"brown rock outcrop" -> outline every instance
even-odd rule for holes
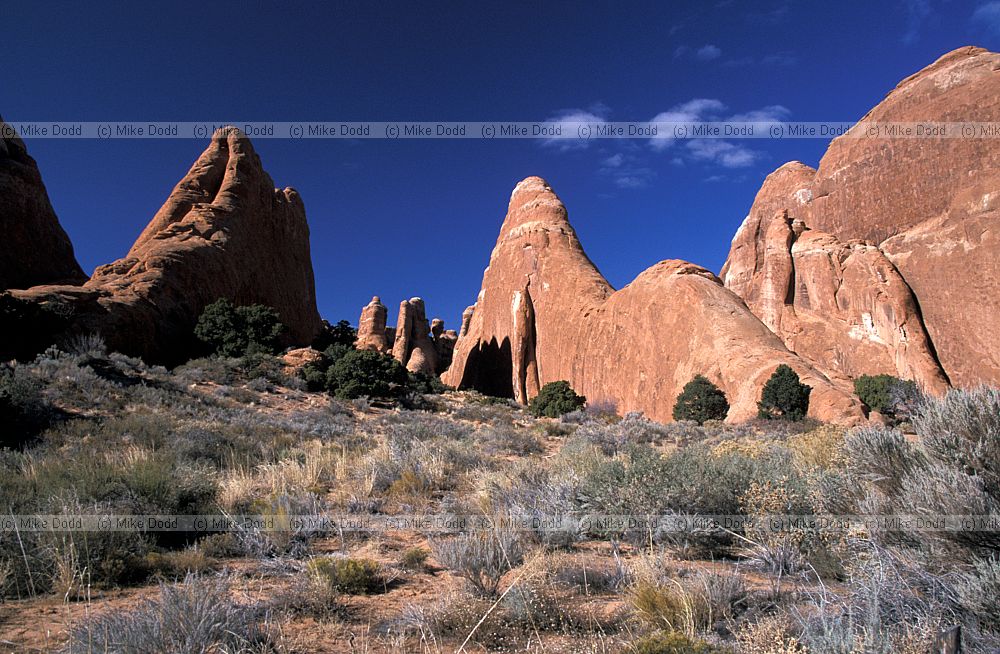
[[[875,246],[899,273],[904,289],[895,280],[874,285],[894,295],[879,302],[883,308],[904,309],[906,315],[894,314],[884,325],[908,326],[905,351],[883,335],[887,352],[875,355],[880,367],[893,360],[897,374],[910,370],[932,388],[935,384],[926,359],[936,359],[949,382],[962,386],[984,383],[1000,384],[1000,340],[994,336],[1000,326],[1000,230],[995,229],[1000,219],[1000,152],[994,137],[962,138],[859,138],[857,132],[834,139],[816,171],[796,162],[781,167],[766,180],[744,224],[740,227],[722,275],[728,286],[751,303],[769,293],[760,274],[771,218],[780,210],[847,245],[858,238]],[[958,122],[1000,122],[1000,54],[966,46],[950,53],[904,80],[861,120],[875,123]],[[845,343],[854,321],[843,321],[843,311],[823,319],[832,336],[830,343]],[[922,322],[929,340],[927,348],[912,339],[917,321]],[[821,352],[800,342],[797,351],[817,360],[830,360]],[[854,285],[848,295],[865,294]],[[845,370],[862,369],[847,361]],[[894,372],[887,365],[879,372]],[[858,362],[866,354],[857,351]]]
[[[275,308],[287,328],[286,344],[310,344],[320,329],[304,206],[297,192],[291,188],[275,189],[249,139],[235,128],[219,132],[178,185],[123,259],[100,267],[82,287],[46,286],[15,292],[15,296],[36,301],[66,304],[73,313],[73,331],[100,333],[111,349],[163,363],[183,362],[196,350],[192,329],[205,305],[224,297],[239,305],[259,303]]]
[[[836,384],[789,350],[747,307],[710,272],[693,264],[674,260],[663,261],[646,270],[625,288],[615,291],[586,256],[568,219],[565,207],[545,181],[532,176],[519,183],[512,194],[508,212],[484,275],[480,294],[457,345],[452,366],[441,378],[448,384],[527,401],[547,382],[564,379],[591,401],[614,401],[619,411],[642,411],[656,420],[670,421],[673,405],[684,384],[697,374],[705,375],[723,389],[731,404],[728,420],[735,421],[753,417],[762,386],[780,363],[790,365],[813,390],[809,414],[820,419],[847,424],[863,421],[862,407],[847,387]]]
[[[391,349],[386,330],[387,316],[387,307],[383,304],[378,296],[374,296],[369,304],[364,307],[360,317],[355,348],[362,350],[371,350],[386,353]]]
[[[0,231],[3,235],[3,245],[0,249],[0,290],[14,288],[21,289],[40,284],[67,283],[84,283],[86,276],[76,261],[70,240],[60,224],[50,201],[36,163],[28,153],[25,145],[12,128],[0,118]]]

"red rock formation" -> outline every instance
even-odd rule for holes
[[[52,206],[36,163],[28,154],[25,145],[10,126],[0,117],[0,231],[3,235],[3,245],[0,249],[0,290],[12,288],[22,289],[39,284],[64,283],[82,283],[86,277],[75,258],[71,242],[60,224]]]
[[[727,286],[743,297],[750,309],[795,352],[832,377],[853,378],[863,374],[889,373],[916,381],[931,392],[944,392],[948,383],[936,359],[912,293],[896,269],[878,248],[856,240],[845,244],[828,234],[810,229],[800,220],[790,218],[788,208],[766,218],[756,206],[751,211],[752,228],[740,228],[723,274]],[[765,207],[772,197],[762,191]],[[765,182],[765,190],[772,190],[772,178]]]
[[[442,373],[451,363],[452,355],[458,336],[454,330],[445,330],[443,320],[435,318],[428,324],[423,299],[416,297],[401,302],[396,328],[386,327],[387,309],[376,295],[369,304],[363,308],[359,324],[358,335],[355,345],[358,349],[368,349],[390,354],[412,372],[433,375]]]
[[[124,258],[100,267],[82,287],[42,286],[15,293],[20,298],[68,304],[74,313],[73,330],[100,333],[111,349],[165,363],[184,361],[195,351],[192,330],[204,306],[222,297],[240,305],[259,303],[275,308],[288,329],[284,339],[289,344],[309,344],[320,329],[304,206],[297,192],[290,188],[276,190],[247,137],[236,129],[215,134],[211,143],[176,187]]]
[[[390,347],[386,329],[387,317],[387,309],[378,296],[374,296],[369,304],[363,308],[359,322],[358,331],[355,347],[361,350],[372,350],[385,353],[390,351]]]
[[[430,331],[423,300],[417,297],[401,301],[395,334],[395,340],[392,351],[393,357],[402,363],[410,372],[432,375],[437,372],[437,352]]]
[[[642,411],[656,420],[670,420],[675,397],[694,375],[703,374],[723,388],[731,404],[728,420],[737,421],[754,416],[761,388],[780,363],[790,365],[813,390],[809,415],[825,420],[849,424],[863,420],[862,406],[844,385],[836,385],[809,364],[788,351],[779,339],[747,309],[746,305],[707,270],[675,259],[654,265],[621,290],[615,292],[584,253],[560,200],[542,178],[531,177],[516,186],[476,304],[456,347],[453,364],[442,378],[446,383],[527,401],[547,382],[564,379],[591,401],[613,401],[620,411]]]
[[[944,377],[934,373],[930,360],[936,359],[952,383],[959,385],[985,383],[1000,384],[1000,340],[993,336],[1000,326],[1000,234],[998,223],[1000,152],[993,138],[860,138],[850,135],[834,139],[816,171],[796,162],[781,167],[766,180],[736,238],[722,274],[728,286],[754,306],[766,322],[773,320],[774,300],[764,298],[773,291],[761,275],[772,217],[780,210],[846,245],[859,239],[878,247],[864,257],[882,271],[893,269],[875,261],[884,255],[902,278],[874,282],[869,274],[854,275],[846,292],[853,303],[820,320],[831,337],[793,345],[802,354],[849,374],[864,369],[864,357],[873,356],[880,371],[916,376],[933,389]],[[862,120],[876,122],[1000,122],[1000,55],[968,46],[948,54],[902,82]],[[865,305],[873,302],[891,314],[880,321],[873,312],[874,334],[886,344],[868,338],[868,346],[851,352],[847,345],[859,342],[850,336]],[[906,338],[904,349],[888,332],[903,327]],[[832,347],[841,349],[842,364],[828,352]],[[829,257],[843,246],[831,240]],[[783,330],[782,336],[788,341],[793,331]]]

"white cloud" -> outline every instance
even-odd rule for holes
[[[555,137],[544,139],[541,143],[546,146],[554,146],[562,150],[582,149],[588,147],[589,141],[576,138],[577,132],[577,123],[605,124],[609,110],[605,105],[597,103],[588,110],[580,109],[574,109],[564,110],[546,120],[550,123],[557,123],[562,129],[563,138]]]
[[[608,168],[617,168],[621,166],[624,162],[624,154],[618,153],[607,158],[603,161],[603,165]]]
[[[720,122],[746,122],[766,124],[785,121],[792,112],[782,105],[772,105],[726,116],[726,105],[717,99],[697,98],[675,106],[669,110],[656,115],[651,122],[669,123]],[[684,141],[684,148],[671,160],[674,165],[683,165],[685,159],[718,165],[727,168],[740,168],[752,165],[762,157],[762,153],[753,150],[746,146],[719,138],[703,138]],[[651,147],[658,152],[672,147],[677,141],[669,128],[650,140]]]
[[[715,163],[726,168],[739,168],[751,165],[759,158],[759,154],[743,146],[720,139],[693,139],[686,143],[687,149],[692,158],[699,161]]]
[[[719,58],[722,53],[721,49],[712,44],[706,44],[697,50],[696,55],[697,59],[704,61],[710,61]]]
[[[658,114],[650,121],[667,123],[674,122],[700,122],[715,116],[726,108],[722,102],[716,99],[696,98],[676,106],[667,111]],[[656,150],[663,150],[671,146],[675,140],[673,134],[666,130],[661,130],[659,134],[651,140],[652,147]]]
[[[977,26],[996,36],[1000,36],[1000,1],[992,1],[980,5],[973,13],[971,19],[972,23]]]
[[[781,105],[771,105],[743,113],[731,115],[726,121],[733,122],[760,123],[762,129],[767,129],[771,124],[783,122],[791,115],[791,111],[787,108]]]

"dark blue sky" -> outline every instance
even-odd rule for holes
[[[753,114],[801,120],[855,121],[905,77],[962,44],[1000,49],[1000,1],[758,2],[550,3],[292,3],[255,5],[175,2],[144,10],[134,5],[4,3],[0,113],[9,121],[175,120],[179,121],[496,120],[531,121],[585,112],[611,120],[648,120],[666,111],[706,118]],[[617,288],[658,260],[683,257],[717,272],[765,174],[791,158],[816,165],[827,144],[824,140],[738,140],[708,149],[681,143],[659,150],[642,141],[605,141],[583,148],[558,148],[531,141],[255,140],[255,145],[277,186],[295,186],[304,199],[311,228],[319,307],[325,318],[356,321],[361,307],[376,293],[393,309],[402,298],[418,295],[452,328],[476,294],[513,186],[527,175],[543,175],[560,195],[590,257]],[[51,197],[85,271],[122,256],[206,143],[197,140],[113,141],[28,140]]]

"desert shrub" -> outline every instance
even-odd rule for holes
[[[758,403],[758,416],[767,419],[777,418],[794,421],[803,420],[808,410],[811,387],[800,382],[798,374],[791,368],[784,364],[780,364],[762,389],[761,399]]]
[[[43,387],[40,381],[31,375],[23,366],[0,364],[0,426],[0,447],[14,447],[22,445],[39,432],[51,420],[52,410],[43,395]]]
[[[424,570],[427,558],[430,554],[429,550],[421,547],[413,547],[405,550],[400,557],[400,565],[411,570]]]
[[[383,591],[385,587],[381,569],[378,563],[370,559],[363,559],[323,557],[312,559],[308,565],[308,570],[335,591],[348,594],[370,594]]]
[[[552,554],[543,558],[546,580],[558,587],[568,588],[585,595],[615,591],[621,588],[629,577],[629,572],[620,560],[611,561],[606,557],[587,559],[568,554]]]
[[[888,374],[881,374],[877,375],[862,375],[854,380],[855,393],[861,401],[873,410],[891,417],[897,417],[897,407],[902,415],[906,413],[903,398],[913,396],[917,389],[916,383],[910,380],[904,380]]]
[[[729,405],[724,393],[718,387],[705,377],[701,375],[697,375],[685,385],[676,400],[672,413],[674,420],[691,420],[701,425],[708,420],[724,420],[729,410]]]
[[[981,479],[985,491],[1000,501],[1000,389],[982,387],[969,390],[951,390],[941,399],[930,399],[921,404],[919,411],[912,418],[913,426],[933,459],[964,474]]]
[[[540,466],[528,464],[517,467],[506,475],[488,480],[485,485],[484,496],[494,511],[511,517],[530,527],[531,537],[537,542],[552,547],[569,548],[582,537],[583,528],[576,502],[579,485],[574,475],[565,471],[557,472]]]
[[[337,345],[353,347],[357,337],[357,330],[346,320],[341,320],[334,324],[330,324],[328,321],[324,320],[319,334],[314,340],[312,347],[319,351],[323,351],[332,346]]]
[[[206,306],[199,318],[195,328],[195,336],[209,347],[214,354],[226,357],[238,357],[250,353],[276,353],[278,345],[278,339],[285,329],[276,311],[272,308],[257,304],[236,307],[227,299],[223,298]]]
[[[629,644],[627,652],[637,654],[730,654],[731,650],[711,645],[704,641],[693,639],[677,631],[670,631],[666,632],[657,632],[643,637]]]
[[[508,425],[490,426],[477,431],[476,442],[489,454],[504,454],[524,456],[543,452],[542,444],[534,434],[527,430]]]
[[[329,390],[327,378],[330,367],[348,353],[354,351],[353,345],[335,342],[320,351],[320,358],[303,366],[300,375],[305,380],[308,390],[314,391]]]
[[[960,575],[956,584],[956,590],[960,606],[970,615],[977,618],[982,628],[1000,634],[1000,578],[1000,558],[976,559],[970,570],[964,572]]]
[[[800,642],[811,652],[871,652],[881,654],[904,652],[920,653],[931,651],[931,638],[946,627],[961,622],[961,617],[954,612],[954,594],[947,579],[927,572],[911,556],[894,554],[887,550],[871,546],[859,546],[848,563],[849,575],[845,588],[847,592],[833,593],[824,589],[811,595],[809,608],[794,613],[801,631]],[[975,628],[962,630],[967,638],[965,645],[969,651],[984,651],[973,641],[981,641]],[[975,627],[966,620],[964,627]]]
[[[272,651],[276,645],[269,633],[266,616],[257,607],[238,604],[230,597],[228,585],[223,579],[205,579],[189,574],[182,583],[175,585],[161,584],[158,598],[147,601],[131,611],[110,611],[97,617],[89,618],[72,628],[66,650],[70,654],[89,654],[93,652],[105,652],[117,654],[137,654],[154,651],[167,653],[196,652],[218,652],[243,653]]]
[[[879,427],[861,427],[851,431],[845,441],[845,456],[849,469],[854,477],[863,480],[883,493],[890,496],[898,495],[901,491],[905,478],[914,473],[926,469],[926,457],[920,450],[906,440],[900,432]]]
[[[410,373],[408,377],[407,387],[411,392],[419,394],[430,394],[439,395],[451,389],[436,376],[423,373]]]
[[[583,422],[573,433],[573,439],[585,441],[600,448],[607,455],[614,455],[632,444],[660,443],[673,438],[673,426],[661,424],[647,419],[639,412],[630,412],[619,420],[611,423],[590,419]]]
[[[663,547],[674,556],[683,560],[710,559],[718,553],[725,552],[730,544],[732,539],[730,534],[717,526],[711,521],[690,513],[670,511],[666,513],[652,536],[655,543]]]
[[[339,399],[352,399],[364,396],[375,397],[388,397],[398,394],[405,387],[409,380],[407,371],[400,363],[390,356],[378,352],[351,350],[330,366],[327,376],[327,388]]]
[[[577,394],[566,381],[554,381],[544,385],[539,392],[529,403],[529,411],[537,417],[544,417],[557,418],[565,414],[583,407],[586,403],[586,398]]]
[[[484,597],[493,597],[497,595],[501,580],[505,573],[521,564],[524,559],[524,550],[519,534],[509,523],[495,523],[487,528],[464,533],[452,538],[432,541],[431,545],[437,561],[467,581],[477,593]]]

